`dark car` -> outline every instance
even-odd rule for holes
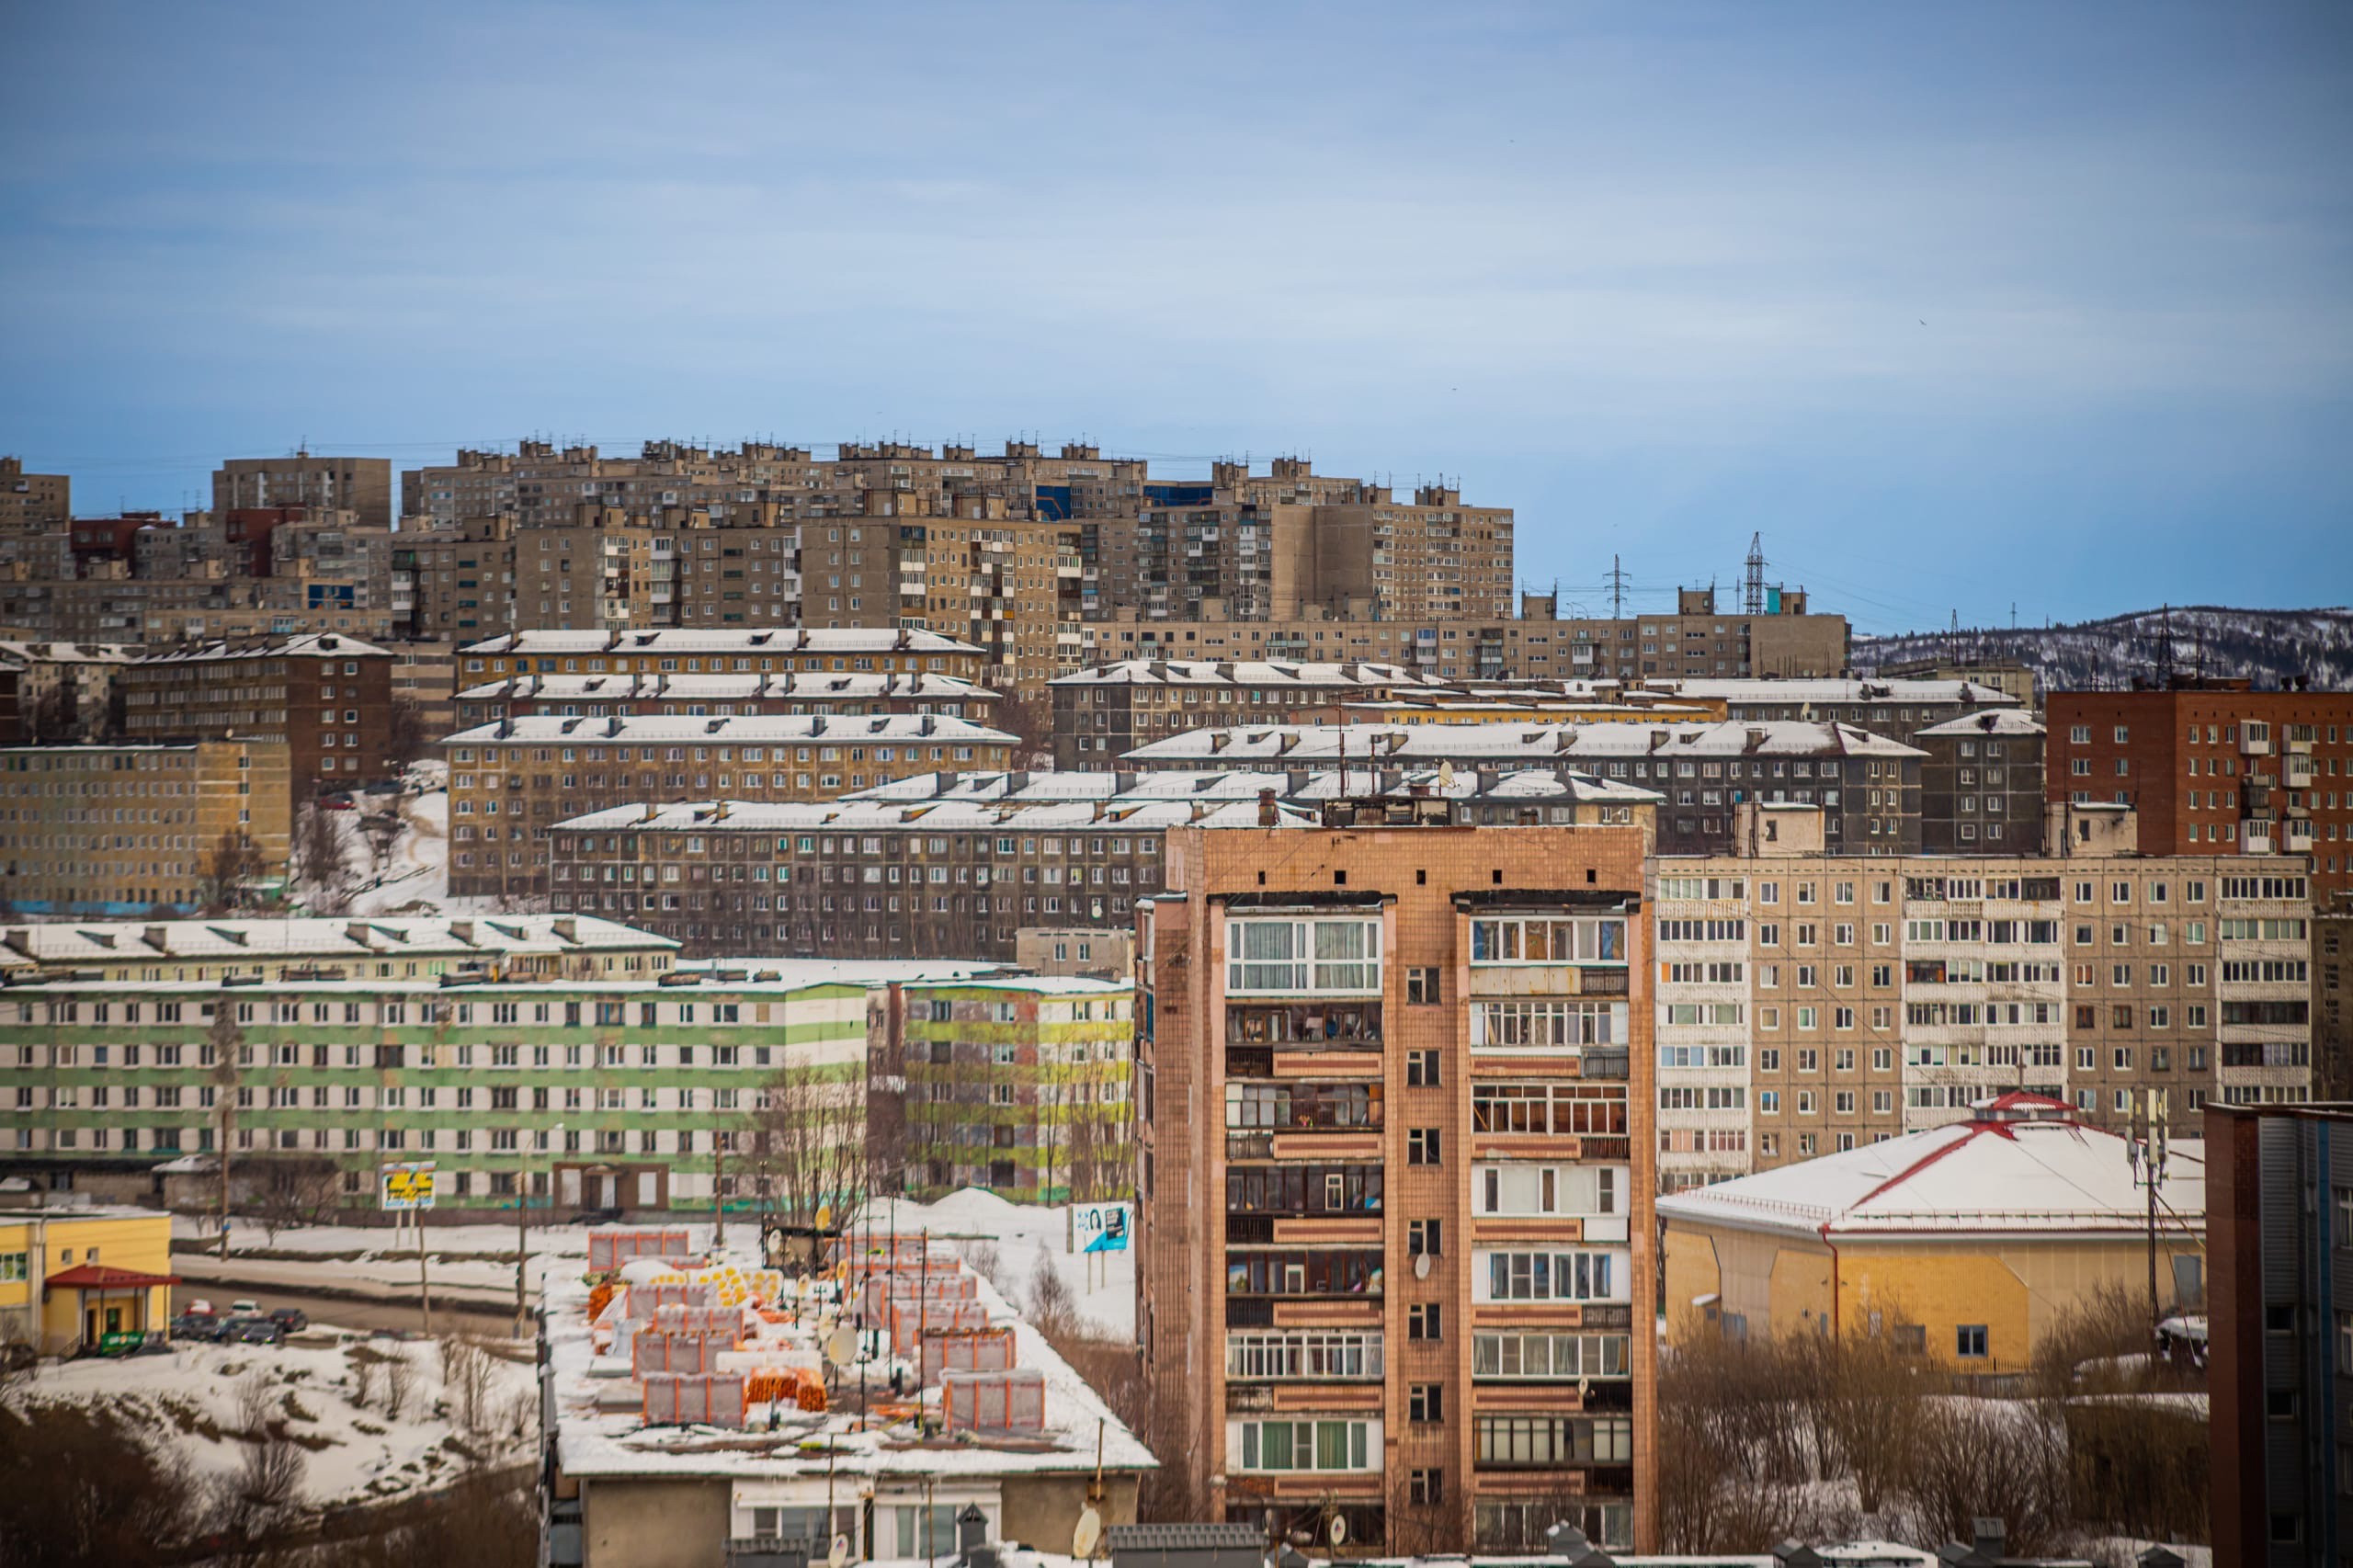
[[[220,1337],[223,1343],[262,1344],[274,1346],[282,1344],[286,1336],[286,1329],[267,1317],[245,1316],[228,1319],[222,1324]]]
[[[268,1319],[277,1324],[288,1334],[301,1332],[309,1327],[310,1320],[302,1310],[290,1307],[280,1307],[270,1311],[267,1314]]]
[[[220,1338],[222,1320],[211,1314],[183,1314],[171,1319],[169,1328],[172,1337],[195,1342],[210,1342]]]

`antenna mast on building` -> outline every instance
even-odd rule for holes
[[[1743,614],[1753,617],[1763,616],[1766,606],[1764,574],[1766,562],[1761,544],[1761,532],[1753,534],[1751,549],[1746,558],[1744,584]]]

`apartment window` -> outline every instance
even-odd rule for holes
[[[1414,1384],[1409,1386],[1408,1420],[1416,1424],[1437,1424],[1444,1421],[1443,1384]]]
[[[1987,1326],[1983,1324],[1961,1324],[1956,1329],[1956,1355],[1962,1359],[1984,1359],[1989,1356],[1989,1338]]]
[[[1442,1305],[1438,1303],[1417,1303],[1408,1307],[1408,1339],[1415,1341],[1434,1342],[1442,1340]]]
[[[1439,1056],[1436,1050],[1410,1050],[1406,1054],[1406,1081],[1409,1087],[1435,1087],[1440,1085]]]
[[[1442,1468],[1412,1469],[1409,1472],[1409,1502],[1415,1506],[1441,1506],[1445,1501],[1444,1471]]]
[[[1409,1256],[1428,1255],[1434,1256],[1443,1256],[1443,1221],[1436,1219],[1412,1221],[1408,1222],[1407,1248]]]
[[[1408,1130],[1408,1164],[1415,1165],[1436,1165],[1441,1163],[1441,1130],[1435,1128],[1417,1128]]]
[[[1412,967],[1407,969],[1407,1002],[1413,1005],[1438,1005],[1440,1000],[1440,971],[1434,967]]]

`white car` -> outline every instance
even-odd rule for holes
[[[229,1316],[260,1315],[263,1310],[258,1302],[251,1299],[239,1299],[232,1301],[229,1310]]]

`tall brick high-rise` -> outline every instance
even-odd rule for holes
[[[1148,1371],[1174,1421],[1159,1448],[1188,1466],[1193,1506],[1214,1518],[1312,1530],[1327,1542],[1336,1519],[1358,1549],[1403,1552],[1529,1549],[1563,1518],[1609,1545],[1653,1544],[1651,1006],[1640,907],[1646,835],[1639,825],[1472,830],[1438,799],[1332,804],[1322,826],[1168,833],[1169,887],[1139,915],[1140,1210],[1139,1323]]]
[[[2047,699],[2048,745],[2045,789],[2049,801],[2127,803],[2136,809],[2143,854],[2309,854],[2314,905],[2325,910],[2353,895],[2353,692],[2254,691],[2245,681],[2200,680],[2153,690],[2052,692]]]

